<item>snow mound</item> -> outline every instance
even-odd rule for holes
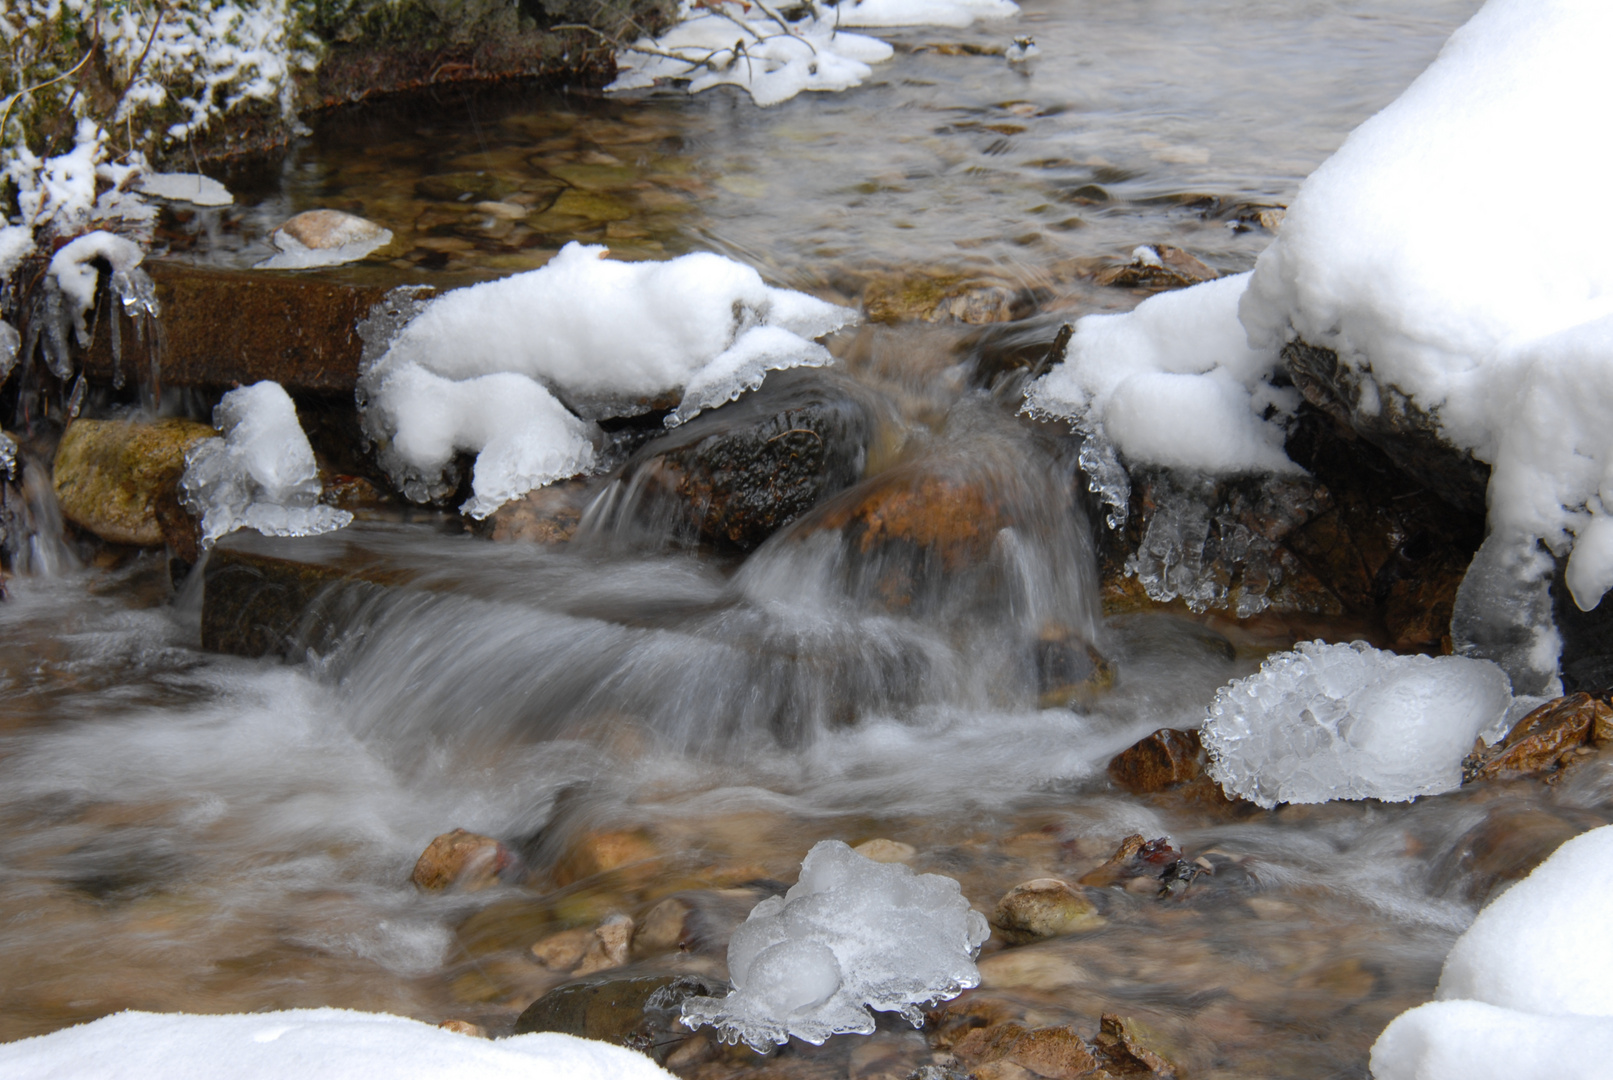
[[[837,32],[833,15],[810,14],[794,22],[767,16],[764,10],[750,15],[750,4],[720,13],[700,14],[685,0],[682,21],[658,39],[642,39],[617,55],[618,77],[607,88],[610,92],[646,88],[666,82],[686,83],[690,94],[728,83],[745,89],[759,106],[769,106],[792,98],[804,91],[837,91],[856,86],[872,76],[871,64],[883,62],[894,54],[890,45],[863,35]]]
[[[1478,737],[1492,743],[1504,733],[1512,697],[1505,672],[1488,661],[1459,657],[1399,656],[1359,642],[1331,645],[1316,640],[1267,658],[1258,673],[1232,682],[1218,691],[1201,730],[1213,777],[1228,791],[1268,808],[1280,802],[1305,803],[1370,798],[1396,802],[1451,790],[1461,784],[1461,763]]]
[[[1274,388],[1268,381],[1279,361],[1276,347],[1251,348],[1237,313],[1249,274],[1211,280],[1191,288],[1155,295],[1124,315],[1088,315],[1078,320],[1062,361],[1027,388],[1024,411],[1032,415],[1070,420],[1090,441],[1085,456],[1118,453],[1129,465],[1157,465],[1218,475],[1257,472],[1298,472],[1283,450],[1287,424],[1301,400],[1294,388]],[[1111,526],[1124,518],[1128,488],[1123,469],[1082,462],[1111,511]]]
[[[1387,1027],[1372,1049],[1371,1070],[1377,1080],[1598,1080],[1608,1075],[1608,1062],[1613,1059],[1613,936],[1604,932],[1607,897],[1613,889],[1613,825],[1592,830],[1565,843],[1529,876],[1490,903],[1454,945],[1444,966],[1435,1001],[1404,1013]]]
[[[322,1008],[250,1014],[203,1015],[124,1012],[54,1033],[0,1045],[0,1072],[7,1076],[94,1080],[205,1080],[227,1074],[234,1080],[513,1080],[667,1080],[671,1076],[640,1053],[617,1046],[557,1033],[526,1034],[494,1041],[462,1035],[399,1016]]]
[[[267,535],[292,536],[314,535],[340,528],[352,521],[351,513],[318,503],[321,489],[313,452],[299,424],[293,402],[279,383],[265,381],[225,393],[214,413],[214,424],[224,437],[204,440],[190,449],[181,483],[182,497],[187,508],[201,519],[203,546],[210,546],[220,537],[245,526]]]
[[[1599,0],[1491,0],[1450,39],[1435,62],[1392,104],[1362,125],[1303,184],[1276,240],[1259,259],[1241,310],[1253,343],[1273,349],[1294,336],[1335,351],[1354,371],[1371,373],[1366,387],[1395,387],[1436,418],[1444,438],[1494,466],[1489,492],[1491,527],[1521,548],[1542,539],[1558,557],[1570,554],[1571,589],[1580,607],[1592,607],[1613,583],[1613,430],[1603,420],[1613,408],[1613,265],[1600,254],[1613,244],[1613,216],[1585,212],[1603,199],[1611,159],[1605,140],[1588,138],[1613,96],[1613,69],[1602,60],[1613,37],[1613,7]],[[1495,216],[1493,178],[1522,162],[1552,180],[1552,195],[1520,214]]]
[[[990,931],[984,916],[970,908],[956,881],[940,875],[916,874],[904,865],[873,862],[837,840],[815,844],[803,862],[799,881],[784,894],[760,902],[731,938],[728,955],[729,975],[736,989],[724,998],[690,998],[683,1006],[683,1022],[692,1027],[711,1023],[728,1043],[741,1040],[760,1051],[794,1036],[818,1045],[836,1033],[871,1033],[876,1029],[870,1009],[899,1013],[918,1027],[923,1021],[919,1006],[949,999],[980,982],[974,959]]]
[[[669,422],[677,423],[759,385],[768,370],[830,363],[829,351],[812,340],[854,320],[856,313],[789,290],[768,287],[754,269],[715,254],[697,253],[664,262],[607,261],[605,248],[570,243],[544,268],[445,294],[422,305],[361,373],[360,392],[366,430],[380,446],[380,460],[404,494],[421,502],[454,491],[453,459],[459,451],[477,454],[466,512],[479,518],[528,490],[592,468],[599,431],[588,419],[643,412],[676,395],[681,399]]]

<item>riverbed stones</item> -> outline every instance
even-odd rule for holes
[[[169,532],[184,546],[184,527],[188,519],[179,502],[179,482],[184,471],[186,451],[200,441],[218,435],[209,425],[176,419],[147,422],[106,421],[79,419],[69,425],[58,446],[53,473],[56,496],[64,517],[109,542],[145,546],[162,545]]]
[[[916,857],[917,851],[911,844],[882,838],[874,838],[854,846],[852,850],[873,862],[910,864]]]
[[[645,867],[660,855],[659,848],[647,834],[638,830],[592,830],[583,834],[570,844],[555,866],[553,876],[557,886],[563,887],[600,874],[636,866],[646,873],[653,873],[653,868]]]
[[[458,828],[433,839],[418,860],[411,875],[411,880],[418,888],[428,891],[443,891],[451,888],[460,891],[476,891],[497,884],[503,875],[515,868],[517,860],[513,852],[497,839]]]
[[[1001,898],[993,911],[990,921],[1010,942],[1021,944],[1062,935],[1092,930],[1104,925],[1105,919],[1082,889],[1055,878],[1038,878],[1017,885]]]
[[[565,544],[574,536],[592,492],[585,480],[573,479],[538,488],[504,504],[485,519],[478,530],[496,542],[521,542],[548,545]]]
[[[660,1064],[691,1036],[678,1021],[684,1000],[696,996],[723,996],[730,990],[726,982],[697,975],[684,974],[615,979],[594,979],[562,985],[536,1000],[522,1012],[515,1023],[514,1034],[553,1031],[609,1042],[647,1053]]]
[[[1565,766],[1599,748],[1613,744],[1613,707],[1605,700],[1582,692],[1547,702],[1520,719],[1505,737],[1492,746],[1477,748],[1463,764],[1464,781],[1514,778],[1524,776],[1540,776],[1553,780]]]
[[[1107,771],[1116,784],[1135,794],[1155,793],[1192,780],[1202,774],[1205,756],[1198,731],[1161,728],[1111,759]]]
[[[874,441],[886,420],[880,405],[844,377],[818,370],[798,369],[771,374],[763,385],[739,400],[706,413],[643,446],[622,469],[620,483],[632,494],[615,511],[650,533],[735,551],[751,551],[776,531],[861,478]]]
[[[1136,248],[1130,262],[1105,268],[1094,276],[1098,285],[1127,287],[1155,291],[1184,288],[1219,277],[1219,273],[1185,250],[1170,245],[1159,244]]]
[[[952,1045],[952,1050],[978,1080],[1036,1077],[1045,1080],[1072,1080],[1090,1076],[1099,1063],[1090,1046],[1071,1027],[1053,1026],[1029,1029],[1014,1020],[971,1029]]]
[[[1110,1013],[1100,1017],[1100,1029],[1094,1040],[1094,1045],[1106,1069],[1115,1076],[1144,1076],[1160,1080],[1176,1077],[1177,1070],[1174,1064],[1150,1045],[1158,1037],[1130,1018]]]
[[[613,913],[595,928],[578,965],[574,969],[574,974],[584,976],[622,966],[628,962],[630,945],[634,930],[634,922],[627,914]]]
[[[914,271],[878,277],[866,284],[862,299],[864,314],[870,321],[887,323],[914,322],[980,324],[1004,322],[1028,312],[1029,303],[1010,282],[966,273],[946,271]]]

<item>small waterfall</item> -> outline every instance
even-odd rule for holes
[[[5,482],[0,489],[0,525],[3,529],[6,559],[12,574],[43,578],[59,578],[79,569],[80,563],[65,540],[63,521],[47,467],[41,462],[23,456],[21,463],[19,483]]]

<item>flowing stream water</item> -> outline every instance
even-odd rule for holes
[[[968,566],[935,568],[904,607],[830,530],[791,528],[742,561],[622,536],[599,517],[563,547],[491,543],[433,521],[370,521],[299,545],[300,557],[383,569],[396,589],[353,588],[291,663],[202,652],[195,583],[176,593],[158,556],[85,566],[65,540],[40,475],[28,477],[30,540],[0,613],[0,1039],[34,1035],[124,1008],[215,1011],[337,1005],[508,1028],[524,1005],[571,976],[536,963],[528,948],[547,935],[680,898],[691,912],[680,947],[636,954],[627,972],[722,973],[726,937],[752,904],[789,882],[813,841],[888,839],[912,845],[914,868],[953,875],[981,911],[1022,880],[1093,872],[1128,834],[1161,837],[1217,871],[1162,899],[1152,877],[1101,890],[1102,928],[1016,949],[988,943],[976,1009],[1091,1032],[1105,1011],[1133,1016],[1191,1077],[1365,1077],[1367,1047],[1391,1016],[1430,997],[1444,953],[1486,896],[1536,849],[1613,817],[1613,772],[1589,768],[1551,789],[1495,786],[1405,805],[1358,803],[1259,811],[1193,795],[1127,796],[1105,778],[1109,757],[1159,726],[1194,727],[1215,689],[1293,635],[1165,614],[1104,615],[1068,454],[968,388],[966,327],[902,324],[844,332],[832,342],[844,374],[887,403],[907,439],[888,476],[956,471],[1012,506],[1013,526]],[[900,50],[864,88],[760,110],[734,92],[624,100],[502,87],[331,116],[279,162],[233,172],[238,207],[180,215],[163,233],[176,258],[244,266],[267,254],[266,231],[289,213],[319,205],[357,210],[394,228],[395,244],[341,278],[448,285],[539,265],[568,238],[606,243],[623,258],[715,249],[756,265],[773,281],[853,303],[883,275],[961,276],[1063,317],[1136,303],[1137,294],[1091,284],[1090,268],[1147,242],[1180,245],[1223,272],[1246,269],[1271,236],[1251,215],[1284,202],[1354,125],[1397,94],[1477,3],[1045,2],[1009,26],[890,33]],[[880,1034],[758,1057],[741,1048],[686,1065],[689,1075],[906,1076],[935,1052],[923,1037],[882,1021]],[[521,854],[533,877],[472,893],[422,894],[409,871],[431,838],[456,826],[502,838]],[[1099,650],[1113,670],[1073,707],[1041,708],[1033,652],[1047,626]],[[1028,31],[1042,52],[1029,68],[965,49]],[[604,874],[566,868],[602,842],[634,857]]]

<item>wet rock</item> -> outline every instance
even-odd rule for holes
[[[1457,893],[1472,902],[1482,904],[1500,887],[1525,877],[1564,842],[1581,833],[1607,823],[1596,815],[1568,808],[1507,803],[1491,808],[1480,822],[1464,833],[1434,865],[1432,878],[1438,890]]]
[[[1176,1077],[1176,1067],[1166,1058],[1148,1045],[1149,1037],[1134,1020],[1114,1014],[1104,1014],[1100,1021],[1100,1030],[1094,1040],[1095,1047],[1104,1067],[1114,1076],[1144,1076],[1158,1078]]]
[[[332,250],[350,245],[384,243],[392,235],[385,228],[367,219],[340,211],[327,209],[315,209],[298,214],[284,222],[271,235],[271,240],[284,250],[292,246],[285,243],[287,239],[304,248],[314,250]]]
[[[529,951],[536,961],[552,971],[570,972],[580,964],[590,945],[595,939],[595,930],[589,927],[577,927],[551,934],[532,944]]]
[[[961,1061],[972,1066],[971,1073],[978,1078],[1040,1077],[1046,1080],[1071,1080],[1088,1075],[1099,1065],[1092,1051],[1076,1032],[1066,1027],[1046,1027],[1028,1030],[1020,1023],[1009,1021],[972,1029],[952,1046],[953,1051]]]
[[[885,863],[911,863],[917,855],[916,849],[911,845],[902,842],[879,838],[875,838],[856,845],[853,850],[864,857],[876,862]]]
[[[1132,834],[1121,841],[1116,850],[1105,863],[1084,875],[1078,881],[1079,885],[1096,888],[1126,883],[1140,877],[1155,881],[1164,867],[1179,860],[1180,855],[1164,837],[1146,840],[1142,834]]]
[[[1103,926],[1106,921],[1083,890],[1056,878],[1039,878],[1017,885],[1000,899],[989,920],[1009,941],[1021,944],[1065,934],[1087,931]]]
[[[574,535],[590,496],[587,483],[580,479],[559,482],[530,492],[501,506],[479,526],[478,530],[497,542],[521,542],[551,545],[567,543]]]
[[[79,419],[68,426],[58,446],[53,471],[55,493],[64,517],[105,540],[117,543],[147,546],[162,544],[170,533],[175,537],[175,549],[195,560],[194,525],[180,506],[178,487],[184,468],[186,451],[200,440],[218,435],[209,425],[174,419],[146,423]]]
[[[1443,439],[1437,420],[1392,386],[1378,384],[1369,369],[1342,363],[1335,352],[1297,340],[1283,347],[1282,362],[1295,386],[1310,403],[1328,413],[1384,452],[1397,466],[1452,505],[1465,510],[1483,512],[1490,467]]]
[[[862,300],[865,315],[871,322],[951,322],[974,324],[1005,322],[1028,313],[1030,301],[1007,282],[974,277],[968,274],[947,272],[917,272],[877,278],[866,285]]]
[[[645,833],[634,830],[599,830],[585,833],[571,844],[555,866],[553,874],[556,886],[563,887],[599,874],[653,861],[659,857],[660,850]]]
[[[487,1030],[479,1024],[469,1021],[458,1019],[451,1019],[440,1022],[437,1026],[442,1029],[472,1037],[481,1038],[490,1038]]]
[[[1576,693],[1543,704],[1518,721],[1505,737],[1492,746],[1477,748],[1463,764],[1464,782],[1534,776],[1554,779],[1565,765],[1588,753],[1592,747],[1603,747],[1613,742],[1613,708],[1608,702],[1585,693]]]
[[[141,265],[152,277],[161,309],[164,343],[160,357],[159,386],[224,388],[272,379],[291,391],[337,391],[351,400],[363,347],[356,328],[387,295],[386,288],[344,285],[303,276],[191,266],[149,259]],[[95,338],[84,362],[90,379],[110,380],[119,365],[129,383],[148,379],[151,362],[148,340],[140,338],[125,314],[99,319]],[[114,317],[120,321],[121,365],[112,353],[109,325]],[[415,295],[428,298],[433,292],[426,288]]]
[[[628,962],[630,943],[633,937],[634,923],[631,917],[618,913],[608,917],[595,929],[580,962],[574,970],[575,975],[583,976],[621,966]]]
[[[1219,277],[1218,272],[1184,250],[1168,245],[1141,246],[1134,252],[1132,261],[1127,264],[1105,268],[1094,275],[1098,285],[1138,288],[1157,291],[1187,287]]]
[[[475,891],[498,883],[501,877],[516,867],[517,859],[512,851],[496,839],[457,828],[433,839],[415,865],[410,879],[419,889],[439,891],[451,888],[463,891]]]
[[[677,1022],[683,1001],[692,996],[724,996],[731,987],[719,980],[688,974],[577,982],[559,987],[530,1004],[516,1020],[514,1034],[553,1031],[609,1042],[643,1052],[662,1064],[692,1035]]]
[[[1121,753],[1109,761],[1108,772],[1115,783],[1129,791],[1139,794],[1154,793],[1194,779],[1201,774],[1206,757],[1197,730],[1184,731],[1161,728]]]
[[[1114,667],[1073,628],[1049,624],[1044,626],[1035,644],[1035,660],[1039,708],[1081,707],[1089,707],[1102,693],[1112,687],[1116,678]]]
[[[884,417],[867,395],[841,376],[812,369],[774,372],[761,387],[733,403],[709,411],[645,445],[623,467],[620,481],[625,491],[637,493],[613,510],[650,531],[742,551],[753,549],[780,528],[861,478]]]
[[[632,956],[644,956],[683,950],[689,946],[692,935],[689,918],[695,911],[694,905],[682,897],[674,896],[661,901],[646,914],[635,930],[630,945]]]

